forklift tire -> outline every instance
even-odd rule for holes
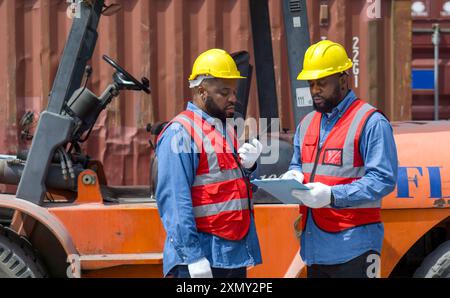
[[[421,278],[450,278],[450,240],[443,243],[428,255],[426,256],[421,265],[414,274],[414,277]]]
[[[0,278],[43,278],[48,277],[46,271],[37,257],[29,243],[24,238],[19,236],[14,232],[5,228],[0,225]]]

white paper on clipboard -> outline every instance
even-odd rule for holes
[[[280,201],[285,204],[303,204],[298,198],[292,196],[292,190],[309,190],[309,188],[294,179],[266,179],[262,180],[256,179],[251,181],[251,183],[262,189],[270,194],[276,198]]]

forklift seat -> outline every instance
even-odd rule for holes
[[[150,186],[142,185],[144,186],[108,186],[102,185],[100,188],[102,193],[103,199],[106,202],[123,204],[142,203],[156,203],[154,196],[152,196]]]

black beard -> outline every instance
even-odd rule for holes
[[[225,111],[221,110],[217,105],[212,98],[213,97],[208,96],[204,102],[206,111],[209,115],[215,118],[217,118],[225,122],[227,117]]]
[[[319,108],[313,100],[313,107],[317,112],[324,113],[330,113],[335,106],[331,102],[327,101],[325,101],[325,106]]]
[[[332,110],[338,105],[340,101],[339,99],[341,95],[339,91],[341,89],[337,85],[331,97],[326,99],[322,97],[320,98],[324,99],[324,106],[322,107],[318,107],[314,101],[313,99],[313,107],[317,112],[324,113],[331,113]]]

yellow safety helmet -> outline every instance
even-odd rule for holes
[[[323,40],[310,46],[305,54],[303,65],[303,70],[298,74],[297,80],[315,80],[329,76],[338,73],[346,71],[354,65],[349,58],[343,46],[329,40]]]
[[[198,57],[194,62],[192,72],[189,78],[189,81],[195,80],[199,75],[212,76],[210,77],[229,79],[242,79],[246,78],[241,76],[236,64],[232,57],[225,50],[219,49],[211,49],[201,53]]]

